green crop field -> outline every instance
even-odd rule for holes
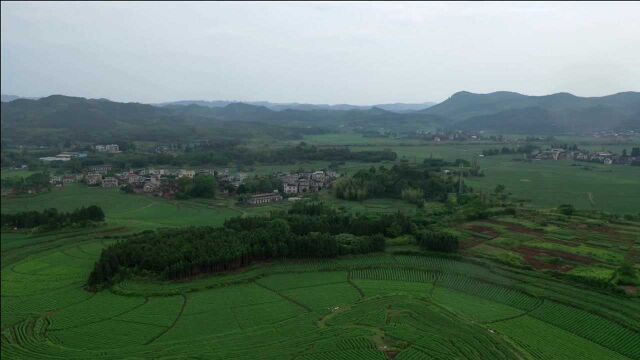
[[[549,211],[518,210],[517,214],[459,223],[453,229],[462,239],[461,257],[446,257],[417,252],[412,236],[389,239],[387,252],[330,259],[306,259],[258,263],[233,272],[176,281],[163,281],[140,277],[130,277],[96,294],[83,287],[103,248],[116,241],[115,236],[141,230],[194,225],[218,225],[232,216],[265,214],[274,209],[287,209],[287,203],[263,207],[244,207],[225,197],[176,201],[76,185],[36,195],[2,198],[2,213],[53,208],[68,210],[95,204],[105,209],[106,223],[97,227],[69,228],[46,233],[3,232],[1,238],[1,354],[3,359],[63,358],[67,359],[176,358],[239,359],[574,359],[640,359],[640,300],[581,284],[607,284],[625,259],[640,263],[640,223],[629,221],[612,222],[579,216],[565,216]],[[500,182],[516,196],[525,197],[538,190],[533,206],[550,207],[561,201],[581,205],[578,195],[588,188],[596,202],[611,211],[635,210],[636,168],[595,166],[588,172],[565,162],[521,163],[504,156],[480,160],[487,177],[466,180],[475,187],[489,190]],[[383,215],[401,211],[413,215],[443,210],[444,204],[427,203],[424,210],[400,200],[370,199],[360,202],[343,201],[323,192],[320,199],[354,212]],[[455,158],[476,150],[421,145],[401,147],[402,156]],[[348,163],[343,169],[350,172],[372,165]],[[536,178],[549,185],[532,187]],[[571,172],[585,173],[585,177],[571,177]],[[563,183],[565,177],[574,179],[571,186]],[[615,189],[602,185],[616,181]],[[608,195],[612,203],[599,202]]]
[[[564,282],[525,271],[514,273],[498,265],[477,264],[442,257],[382,254],[323,260],[277,262],[255,265],[239,272],[199,278],[190,281],[157,283],[132,279],[97,293],[86,292],[82,286],[101,248],[110,242],[111,227],[68,231],[44,236],[7,233],[2,234],[2,357],[7,359],[56,358],[153,358],[340,359],[406,359],[441,358],[497,359],[528,358],[541,359],[572,358],[576,354],[585,359],[640,359],[640,301],[578,288]],[[493,227],[501,231],[510,226],[506,219]],[[601,307],[600,301],[606,301],[609,307]],[[579,299],[572,300],[576,292],[580,293]]]

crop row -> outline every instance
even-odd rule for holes
[[[399,268],[396,267],[392,268],[377,268],[353,270],[351,274],[352,279],[384,280],[402,281],[409,282],[424,282],[422,283],[434,282],[436,278],[436,274],[432,272],[406,268]]]
[[[507,305],[523,310],[530,310],[536,307],[540,300],[534,297],[513,289],[488,283],[464,276],[451,274],[444,274],[437,280],[437,286],[441,286],[464,292],[472,295],[477,296]]]
[[[640,333],[626,328],[618,324],[593,314],[586,311],[551,301],[546,301],[543,305],[531,312],[530,315],[545,322],[549,323],[615,351],[635,359],[640,358]]]

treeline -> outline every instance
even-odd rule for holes
[[[395,237],[407,234],[416,236],[427,230],[429,226],[421,219],[413,219],[401,213],[379,217],[351,214],[320,202],[298,202],[287,211],[274,212],[270,216],[254,217],[238,217],[227,220],[222,227],[197,227],[143,232],[129,237],[104,249],[88,279],[88,286],[93,288],[100,285],[108,285],[132,274],[144,274],[156,276],[163,279],[178,279],[205,273],[213,273],[235,269],[261,260],[295,258],[325,258],[348,254],[359,254],[381,251],[385,249],[385,237]],[[457,246],[457,242],[444,251]]]
[[[338,198],[349,200],[363,200],[369,198],[381,197],[400,198],[412,203],[421,204],[426,200],[445,201],[450,193],[458,192],[459,186],[458,181],[451,177],[445,177],[434,171],[432,163],[426,164],[410,164],[405,161],[390,168],[381,167],[377,169],[373,167],[368,170],[361,170],[350,177],[343,177],[334,184],[335,193]],[[468,191],[467,187],[463,185],[463,190]]]
[[[39,227],[45,230],[52,230],[70,226],[85,225],[90,222],[100,222],[104,221],[104,212],[99,206],[92,205],[88,207],[82,207],[71,212],[61,212],[54,208],[46,209],[42,211],[29,211],[10,214],[1,214],[1,227],[15,229],[30,229]]]
[[[318,147],[302,142],[295,146],[288,146],[276,148],[253,148],[242,146],[223,147],[210,150],[206,148],[181,155],[177,158],[182,160],[191,166],[208,164],[221,165],[227,165],[232,162],[243,165],[252,165],[257,163],[268,164],[291,164],[303,161],[355,161],[368,162],[393,161],[397,158],[397,154],[390,150],[352,152],[348,147]]]
[[[293,164],[303,161],[319,161],[342,162],[349,161],[370,162],[393,161],[397,159],[397,154],[391,150],[359,151],[352,151],[347,147],[318,147],[302,143],[295,146],[289,146],[274,148],[256,148],[248,147],[232,141],[225,142],[219,141],[187,149],[176,154],[162,153],[125,152],[118,154],[94,154],[82,159],[73,159],[67,162],[50,164],[51,167],[60,168],[68,172],[80,172],[86,167],[108,163],[112,165],[115,171],[161,165],[176,167],[213,166],[228,166],[232,164],[244,166],[251,166],[257,164]]]
[[[529,154],[534,151],[539,149],[539,147],[531,144],[527,144],[527,145],[515,147],[510,148],[505,146],[501,148],[486,149],[481,152],[485,156],[501,155],[512,154]]]

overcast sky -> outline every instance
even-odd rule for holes
[[[28,96],[60,94],[125,101],[156,102],[187,99],[370,104],[374,103],[440,101],[460,90],[485,93],[502,89],[535,95],[566,91],[583,96],[598,96],[623,91],[640,91],[640,3],[208,3],[50,3],[1,2],[1,93]]]

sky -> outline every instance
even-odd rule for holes
[[[481,93],[504,90],[533,95],[568,92],[581,96],[600,96],[618,92],[640,90],[640,2],[618,3],[402,3],[396,2],[376,3],[244,3],[22,2],[1,2],[1,93],[25,96],[44,96],[55,94],[151,103],[180,100],[224,100],[323,103],[377,104],[381,103],[440,101],[461,90]]]

